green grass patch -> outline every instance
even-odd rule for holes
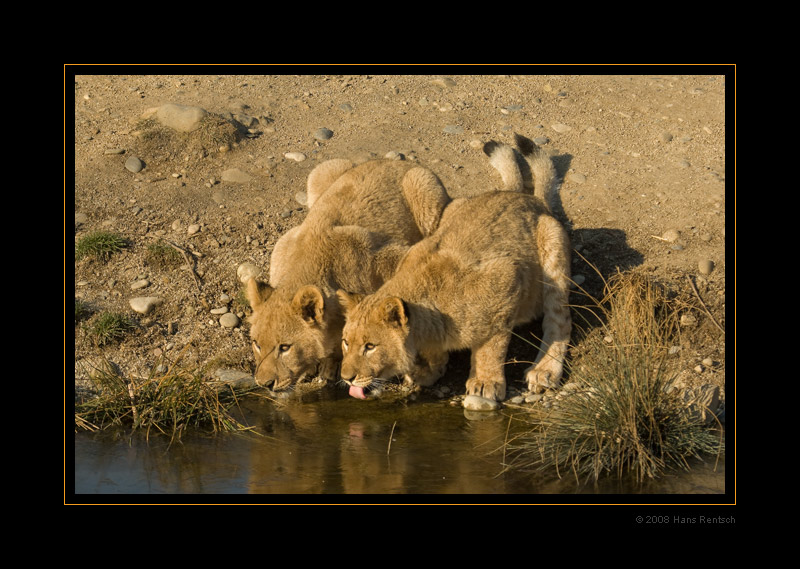
[[[76,259],[82,259],[86,257],[93,257],[106,262],[113,254],[122,250],[128,246],[128,242],[120,236],[113,233],[100,231],[89,234],[83,237],[77,241],[75,251]]]
[[[123,339],[127,334],[136,329],[137,325],[131,318],[124,314],[112,312],[103,312],[88,325],[86,329],[90,337],[94,340],[97,345],[106,345]]]

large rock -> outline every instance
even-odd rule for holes
[[[183,105],[168,103],[160,107],[156,113],[156,117],[161,124],[180,132],[191,132],[199,128],[202,119],[208,114],[206,110],[200,107]]]

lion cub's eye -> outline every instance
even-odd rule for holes
[[[279,351],[282,353],[284,353],[288,351],[291,347],[291,345],[287,344],[280,344],[279,347]]]
[[[343,339],[342,343],[343,351],[345,352],[347,351],[349,346],[348,345],[347,341]]]
[[[255,352],[259,355],[261,354],[261,348],[259,344],[255,341],[253,341],[252,344],[252,346]]]
[[[365,351],[371,351],[375,349],[375,345],[371,343],[366,343],[364,347]]]

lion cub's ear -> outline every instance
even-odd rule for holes
[[[353,309],[358,304],[362,301],[365,295],[356,293],[350,293],[341,289],[337,291],[337,296],[339,299],[342,310],[345,315]]]
[[[383,319],[389,324],[396,327],[406,329],[408,322],[408,312],[406,303],[400,297],[390,297],[385,299],[381,306]]]
[[[250,306],[254,309],[259,305],[267,300],[273,291],[272,287],[254,278],[250,278],[246,283],[245,288],[245,295]]]
[[[305,322],[309,324],[321,324],[323,320],[324,304],[324,298],[322,292],[318,287],[312,285],[308,285],[299,289],[295,295],[292,302],[292,308],[299,313]]]

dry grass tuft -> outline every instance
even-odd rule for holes
[[[549,470],[554,468],[559,475],[571,471],[579,481],[597,480],[602,476],[632,476],[639,480],[658,477],[670,468],[689,468],[689,459],[723,452],[722,431],[706,424],[697,414],[690,412],[667,364],[668,350],[679,330],[679,309],[686,305],[669,297],[664,289],[640,274],[618,274],[607,283],[605,297],[590,311],[604,322],[601,334],[591,334],[586,337],[582,355],[570,364],[570,389],[562,389],[562,398],[554,409],[535,413],[525,419],[531,428],[506,444],[507,468]]]
[[[86,372],[90,379],[92,395],[75,402],[75,429],[95,431],[113,428],[128,428],[145,431],[148,436],[153,432],[169,435],[173,439],[180,439],[182,434],[190,427],[214,432],[250,430],[230,413],[238,404],[236,391],[230,387],[221,389],[205,380],[201,373],[174,365],[161,375],[140,379],[123,377],[113,365],[100,365]]]

